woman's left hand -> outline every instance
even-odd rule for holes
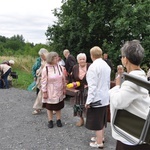
[[[63,94],[66,95],[66,88],[63,89]]]
[[[48,97],[48,96],[47,92],[44,92],[43,95],[43,99],[47,99]]]
[[[121,75],[118,75],[116,79],[116,85],[120,85],[121,81]]]
[[[85,108],[87,109],[91,107],[90,106],[89,104],[85,104]]]

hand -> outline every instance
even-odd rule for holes
[[[66,88],[63,89],[63,94],[66,95]]]
[[[47,99],[48,97],[48,96],[47,92],[44,92],[43,95],[43,99]]]
[[[120,85],[121,83],[121,76],[119,75],[116,79],[116,85]]]
[[[91,107],[90,106],[89,104],[85,104],[85,108],[87,109]]]

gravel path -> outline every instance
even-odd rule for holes
[[[8,89],[0,89],[0,150],[92,150],[97,148],[89,148],[90,137],[94,136],[94,132],[88,130],[84,127],[76,127],[75,124],[78,118],[72,116],[72,108],[68,100],[65,101],[65,107],[62,111],[62,118],[63,128],[58,128],[54,123],[54,128],[50,129],[47,126],[47,117],[46,110],[43,110],[40,115],[32,115],[32,107],[36,96],[35,92],[29,92],[29,91],[12,88]],[[115,150],[115,140],[111,136],[110,127],[109,123],[105,133],[105,146],[104,150]]]

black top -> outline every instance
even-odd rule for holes
[[[75,58],[73,57],[75,56],[69,55],[67,59],[66,58],[65,67],[66,69],[69,74],[73,71],[72,70],[73,66],[77,63]]]

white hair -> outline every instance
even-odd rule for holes
[[[47,53],[48,53],[48,50],[44,48],[41,48],[38,53],[40,55]]]
[[[14,63],[14,60],[9,60],[9,64],[14,65],[15,61]]]
[[[117,68],[118,69],[119,68],[123,68],[123,66],[122,65],[118,65]]]
[[[84,57],[86,61],[86,54],[84,53],[79,53],[77,56],[77,61],[82,57],[83,59]]]

